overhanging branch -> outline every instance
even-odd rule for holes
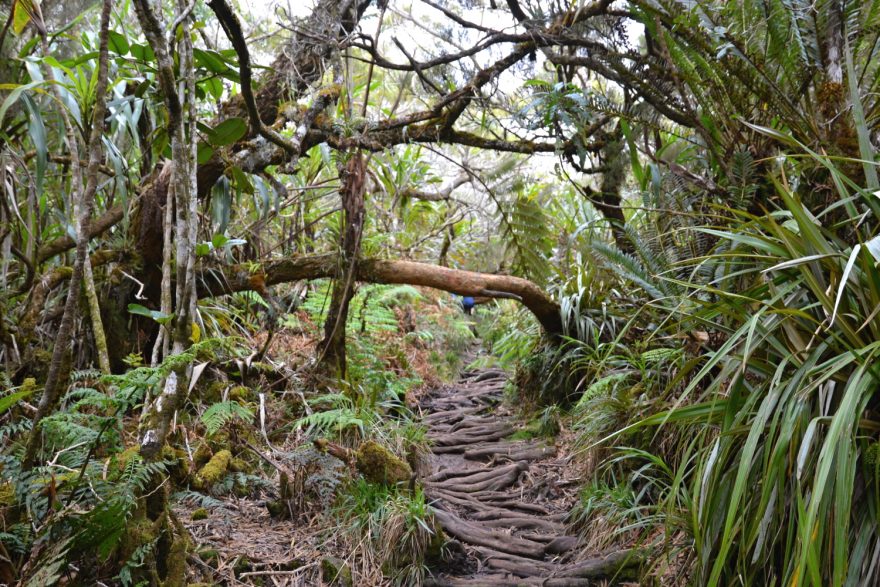
[[[481,273],[448,268],[425,263],[397,260],[363,259],[358,262],[357,279],[362,282],[386,284],[404,284],[428,287],[464,296],[517,299],[533,313],[548,335],[558,335],[563,331],[558,304],[541,288],[529,280],[512,276]],[[199,297],[210,297],[248,290],[260,291],[263,287],[302,280],[336,277],[340,268],[335,254],[296,257],[266,263],[256,272],[252,272],[249,266],[240,265],[206,270],[200,277]]]

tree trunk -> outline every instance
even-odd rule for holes
[[[180,24],[183,29],[178,48],[180,84],[175,75],[175,62],[166,47],[164,26],[147,0],[136,0],[134,4],[142,29],[156,56],[158,69],[157,76],[164,94],[168,117],[168,132],[171,137],[172,159],[169,175],[175,216],[174,237],[176,248],[174,258],[176,273],[175,287],[176,293],[172,333],[171,355],[180,354],[189,346],[195,307],[195,246],[197,222],[196,180],[195,101],[195,76],[188,22],[185,18]],[[186,392],[190,365],[182,365],[169,374],[159,395],[151,404],[141,424],[140,453],[146,460],[157,459],[170,431],[172,419]],[[159,228],[154,238],[159,244],[160,262],[163,265],[171,261],[165,244],[165,213],[158,218]],[[157,288],[161,291],[162,274],[168,271],[159,270]],[[165,206],[172,204],[166,183]],[[182,14],[187,7],[178,2],[178,14]]]
[[[603,163],[606,169],[602,176],[601,186],[598,192],[585,185],[584,192],[592,204],[603,216],[608,222],[615,242],[620,250],[630,254],[633,250],[633,246],[626,232],[626,222],[621,194],[626,178],[628,161],[627,152],[621,125],[618,123],[614,130],[609,134],[602,149]]]
[[[73,201],[74,219],[76,230],[76,253],[63,315],[58,331],[46,381],[22,460],[22,470],[29,470],[34,464],[40,444],[40,421],[52,412],[61,390],[61,381],[67,376],[64,372],[65,361],[74,333],[74,324],[78,309],[85,264],[88,260],[88,245],[90,237],[91,219],[98,182],[98,171],[102,158],[102,137],[105,121],[108,68],[108,44],[110,9],[111,0],[105,0],[103,5],[99,37],[99,53],[92,126],[87,145],[88,161],[84,183],[81,168],[77,132],[64,108],[59,109],[67,133],[65,140],[72,162],[70,195]],[[46,67],[46,75],[60,103],[64,102],[51,67]],[[50,56],[50,50],[45,25],[41,23],[40,30],[43,55]],[[43,20],[38,8],[33,18]]]
[[[324,325],[324,337],[318,347],[318,370],[321,375],[336,378],[344,378],[346,373],[346,327],[350,302],[353,296],[365,216],[364,201],[365,163],[363,156],[359,153],[353,153],[344,169],[340,169],[341,188],[340,193],[344,219],[344,229],[341,238],[341,268],[333,284],[332,294],[327,316]]]

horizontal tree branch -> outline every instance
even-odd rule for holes
[[[541,288],[529,280],[513,276],[482,273],[448,268],[426,263],[397,260],[363,259],[358,262],[356,279],[363,282],[386,284],[403,284],[428,287],[464,296],[517,299],[529,309],[549,335],[558,335],[563,331],[558,304]],[[332,254],[296,257],[264,263],[257,272],[251,271],[251,266],[241,265],[209,269],[201,274],[199,297],[209,297],[249,290],[261,291],[265,287],[282,283],[312,279],[336,277],[340,270],[337,256]]]
[[[435,192],[430,192],[414,188],[410,188],[399,191],[398,194],[401,198],[408,198],[426,201],[449,201],[454,190],[470,181],[470,176],[466,174],[462,174],[456,178],[447,186]]]
[[[89,227],[89,239],[93,238],[101,234],[122,220],[124,216],[124,211],[122,205],[117,205],[103,213],[101,216],[93,219]],[[57,238],[39,247],[36,257],[36,264],[38,265],[54,256],[73,248],[75,244],[73,239],[69,236],[65,235]]]

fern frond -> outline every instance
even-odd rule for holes
[[[621,251],[615,246],[602,243],[593,243],[593,251],[603,258],[608,267],[623,279],[631,281],[640,287],[654,299],[661,299],[667,296],[659,287],[655,278],[639,260],[632,256]]]
[[[365,422],[358,415],[355,411],[349,408],[339,408],[315,413],[314,413],[301,418],[295,422],[294,426],[299,429],[306,428],[308,434],[312,434],[316,432],[323,433],[338,433],[351,428],[356,428],[363,434],[365,431]]]
[[[200,420],[205,427],[208,435],[212,435],[219,431],[222,427],[230,421],[238,419],[244,422],[250,422],[254,419],[254,414],[251,410],[235,401],[226,401],[213,404],[201,415]]]
[[[496,199],[498,220],[501,227],[501,236],[506,248],[506,253],[513,255],[514,269],[519,273],[541,283],[545,282],[550,272],[549,259],[553,244],[550,229],[552,222],[540,200],[540,191],[533,190],[529,193],[521,193],[506,201]]]
[[[171,496],[173,501],[179,503],[183,503],[194,506],[210,509],[228,508],[226,503],[210,495],[203,493],[190,490],[184,490],[175,493]]]

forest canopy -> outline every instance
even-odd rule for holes
[[[265,2],[0,0],[0,584],[401,584],[582,585],[594,580],[677,585],[868,585],[880,578],[880,418],[877,411],[880,287],[880,1],[624,0],[315,0],[303,6]],[[215,548],[208,531],[217,516],[333,547],[285,561]],[[513,487],[534,489],[532,509],[504,515]],[[441,455],[489,464],[453,475]],[[457,555],[495,574],[454,575]]]

